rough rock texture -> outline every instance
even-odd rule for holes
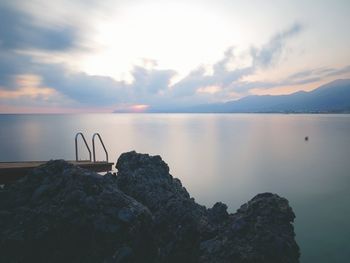
[[[180,180],[173,178],[169,173],[169,166],[158,156],[150,156],[146,154],[138,154],[134,152],[129,152],[121,155],[117,162],[116,166],[118,170],[118,174],[117,178],[118,186],[122,191],[131,196],[149,208],[154,216],[154,220],[160,241],[160,260],[166,262],[195,262],[198,257],[200,238],[200,221],[204,216],[206,212],[206,208],[195,203],[186,190],[181,184]]]
[[[159,230],[161,259],[164,262],[213,262],[217,263],[236,262],[287,263],[298,262],[299,256],[299,249],[294,239],[293,221],[295,216],[287,200],[275,194],[268,193],[260,194],[244,205],[233,215],[227,214],[227,206],[220,202],[215,204],[212,208],[208,209],[195,203],[179,180],[170,176],[167,164],[158,156],[151,156],[134,152],[129,152],[121,155],[116,166],[118,170],[117,182],[120,189],[148,207],[154,215],[156,229]]]
[[[168,165],[158,156],[129,152],[121,155],[117,163],[118,172],[117,176],[110,174],[103,176],[73,166],[63,161],[52,161],[42,166],[30,175],[0,190],[0,262],[148,262],[161,263],[165,262],[262,263],[299,263],[299,250],[294,238],[293,222],[294,214],[286,199],[270,193],[259,194],[243,206],[234,214],[228,214],[226,205],[219,202],[209,209],[197,204],[178,180],[170,175]]]
[[[212,239],[201,242],[201,251],[200,262],[222,263],[235,262],[262,262],[260,263],[283,262],[289,263],[298,262],[299,254],[299,250],[294,238],[294,232],[293,225],[290,224],[295,218],[294,214],[286,199],[282,198],[275,194],[267,193],[263,193],[256,196],[246,204],[242,205],[240,209],[228,219],[226,225],[221,228],[219,234]]]
[[[28,176],[11,185],[7,185],[0,193],[0,262],[141,262],[149,262],[156,257],[156,248],[151,230],[152,224],[151,214],[148,209],[120,191],[112,175],[102,176],[92,172],[78,168],[63,161],[51,161],[36,170]]]

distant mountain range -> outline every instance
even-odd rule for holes
[[[281,113],[279,112],[288,113],[350,113],[350,79],[340,79],[329,83],[309,92],[301,91],[288,95],[266,95],[260,96],[256,95],[252,96],[248,96],[235,101],[230,101],[225,103],[207,104],[173,110],[162,110],[162,112],[177,112],[200,113]],[[160,112],[155,109],[151,110],[153,112]]]

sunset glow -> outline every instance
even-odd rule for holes
[[[137,113],[145,112],[149,107],[149,105],[145,105],[141,104],[139,105],[135,105],[131,106],[131,110],[134,112],[139,112]]]
[[[290,2],[260,1],[190,1],[108,1],[70,1],[50,2],[29,0],[25,1],[0,2],[0,22],[6,26],[0,36],[0,100],[2,112],[8,112],[17,107],[30,107],[49,112],[49,108],[66,110],[96,109],[116,111],[126,105],[134,105],[129,110],[137,112],[155,108],[179,108],[215,102],[223,102],[251,95],[275,94],[288,94],[302,90],[309,91],[333,80],[350,77],[349,53],[350,37],[344,25],[350,23],[348,14],[349,2],[340,0],[335,1],[307,2],[299,0]]]

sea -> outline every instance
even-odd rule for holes
[[[259,192],[273,192],[288,199],[296,215],[294,224],[297,241],[301,250],[301,263],[311,262],[326,263],[332,262],[349,263],[350,252],[350,114],[344,114],[107,114],[78,114],[50,115],[12,114],[0,116],[0,161],[28,161],[58,159],[75,160],[75,134],[82,131],[91,149],[91,138],[94,133],[100,134],[107,149],[110,161],[116,162],[121,153],[133,150],[154,155],[160,155],[169,166],[171,175],[180,179],[190,194],[198,203],[211,207],[216,201],[222,201],[228,205],[229,212],[233,212]],[[78,143],[79,159],[88,159],[89,155],[80,137]],[[101,161],[107,159],[101,146],[96,139],[96,158]]]

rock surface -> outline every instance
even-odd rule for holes
[[[117,178],[118,186],[121,190],[149,208],[154,216],[156,228],[159,232],[161,258],[166,262],[252,262],[287,263],[298,262],[299,256],[299,250],[294,238],[293,220],[295,216],[286,199],[270,193],[259,194],[250,201],[242,206],[235,214],[229,215],[225,204],[219,202],[209,209],[197,204],[190,196],[179,180],[170,176],[167,164],[158,156],[151,156],[134,152],[129,152],[121,155],[117,163],[118,174]]]
[[[247,263],[299,263],[299,249],[296,243],[292,222],[295,216],[286,199],[270,193],[259,194],[250,201],[239,208],[235,214],[228,214],[226,205],[220,202],[208,209],[196,203],[178,179],[171,177],[168,165],[158,156],[129,152],[121,155],[117,162],[118,176],[110,174],[103,176],[71,165],[63,161],[51,161],[35,170],[28,176],[0,190],[0,262],[153,262],[157,263],[174,262],[203,262],[224,263],[228,262]]]
[[[169,173],[169,166],[158,156],[150,156],[146,154],[137,154],[134,152],[129,152],[121,155],[117,162],[116,166],[118,170],[118,174],[117,178],[118,186],[123,192],[137,200],[149,208],[154,216],[155,226],[159,234],[160,252],[160,260],[166,262],[194,262],[198,257],[200,236],[199,225],[200,219],[205,215],[206,211],[205,207],[196,204],[178,179],[174,179]]]
[[[282,262],[291,263],[298,262],[299,256],[299,249],[294,239],[294,232],[293,225],[290,224],[295,218],[294,214],[286,199],[282,198],[275,194],[266,193],[256,195],[251,201],[241,206],[235,214],[230,215],[225,225],[221,228],[219,234],[212,239],[201,242],[201,251],[200,262],[207,262],[217,263],[230,262],[262,262],[260,263]]]
[[[153,234],[150,228],[152,224],[152,215],[147,208],[119,190],[112,175],[103,176],[74,166],[63,161],[51,161],[34,171],[28,176],[11,185],[7,185],[0,193],[0,262],[133,262],[152,261],[156,256],[156,247],[153,241]]]

